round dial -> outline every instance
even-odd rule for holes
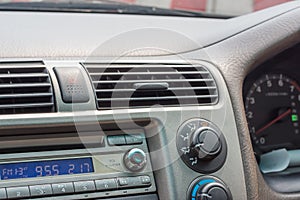
[[[127,169],[133,172],[137,172],[142,170],[145,168],[147,161],[146,155],[144,151],[140,149],[136,148],[133,148],[126,153],[124,157],[124,163]]]
[[[246,97],[245,102],[246,114],[250,131],[254,145],[262,152],[266,152],[278,148],[295,148],[300,146],[300,132],[298,120],[300,108],[300,87],[294,80],[281,74],[266,74],[255,82],[250,89]]]
[[[187,196],[188,196],[188,200],[232,200],[232,196],[230,191],[228,187],[226,186],[224,182],[217,178],[212,176],[203,176],[194,180],[191,184],[189,188]]]
[[[204,173],[211,173],[216,171],[220,169],[223,165],[226,159],[227,155],[227,146],[224,135],[222,133],[218,128],[218,127],[211,122],[203,119],[190,119],[181,125],[178,131],[177,136],[177,148],[179,155],[180,153],[181,158],[188,167],[197,172]]]
[[[220,152],[221,151],[222,143],[220,139],[219,134],[211,128],[203,127],[205,128],[200,128],[195,131],[193,135],[191,147],[196,152],[199,159],[207,160],[211,160],[215,158]]]

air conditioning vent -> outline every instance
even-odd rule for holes
[[[42,64],[38,65],[41,62],[33,63],[33,65],[26,63],[0,63],[0,114],[15,114],[36,113],[40,113],[53,112],[55,109],[54,105],[53,92],[51,83],[49,75],[47,70]]]
[[[209,105],[216,104],[218,100],[218,91],[215,81],[209,71],[204,66],[182,65],[148,65],[135,64],[137,65],[119,64],[110,65],[90,64],[85,64],[85,66],[90,75],[94,88],[97,99],[99,109],[127,108],[134,107],[147,107],[155,105],[169,106],[188,105]]]

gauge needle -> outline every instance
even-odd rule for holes
[[[294,81],[290,83],[294,86],[295,86],[298,91],[300,91],[300,86]]]
[[[257,131],[256,132],[255,134],[257,135],[259,134],[274,124],[280,120],[284,118],[289,115],[292,111],[293,110],[289,109],[288,110],[277,117],[273,120]]]

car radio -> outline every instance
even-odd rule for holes
[[[120,196],[149,193],[155,193],[156,189],[147,144],[143,130],[127,130],[126,133],[119,131],[109,131],[99,135],[92,134],[91,137],[99,137],[101,142],[95,146],[87,146],[80,148],[65,148],[61,145],[49,151],[34,151],[2,154],[0,164],[0,199],[20,199],[25,198],[66,199],[66,197],[74,199],[80,199],[106,197]]]

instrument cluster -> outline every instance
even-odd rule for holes
[[[249,131],[251,135],[253,145],[255,152],[259,155],[274,150],[282,148],[291,149],[296,149],[300,148],[300,128],[299,124],[300,112],[300,66],[298,66],[300,62],[299,57],[300,49],[299,45],[284,52],[265,63],[249,74],[245,81],[243,94],[244,98],[245,110],[248,123]]]

